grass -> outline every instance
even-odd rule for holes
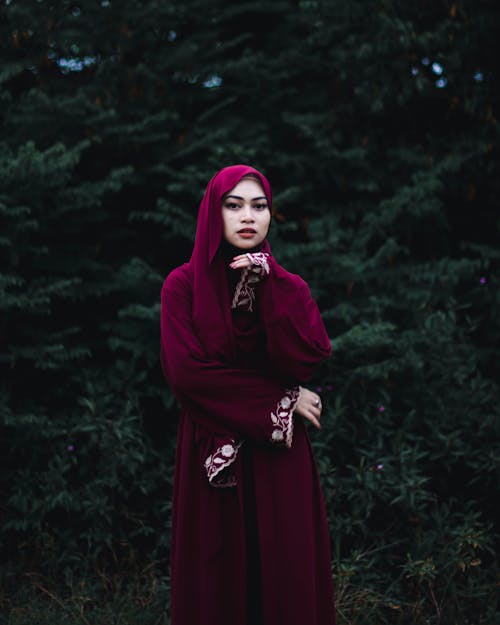
[[[66,570],[56,582],[53,577],[34,572],[18,573],[14,583],[12,575],[0,591],[0,625],[168,625],[169,578],[162,572],[163,563],[152,563],[142,569],[126,568],[123,564],[112,573],[97,569],[92,575],[75,579],[70,571]],[[378,592],[354,581],[349,574],[345,575],[336,569],[336,601],[338,625],[498,625],[498,587],[493,588],[489,585],[483,589],[483,601],[463,594],[448,605],[437,606],[430,591],[417,593],[415,589],[405,597],[390,599],[390,588],[383,592]]]
[[[81,580],[76,583],[67,582],[62,587],[36,573],[28,573],[17,582],[14,592],[0,594],[0,625],[170,625],[167,613],[168,591],[168,580],[159,576],[153,571],[147,571],[135,578],[125,575],[109,577],[101,573],[89,580]]]

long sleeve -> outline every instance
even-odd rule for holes
[[[256,371],[242,368],[207,357],[193,327],[191,315],[191,285],[189,279],[180,270],[174,270],[164,282],[161,294],[161,360],[164,373],[176,396],[192,418],[209,431],[218,436],[230,436],[237,440],[250,439],[260,442],[284,443],[290,447],[293,425],[293,413],[298,397],[298,390],[287,389],[275,380]]]
[[[270,268],[269,276],[257,286],[257,299],[260,315],[266,331],[266,347],[271,363],[285,378],[299,382],[307,381],[318,364],[331,354],[331,345],[316,303],[312,297],[307,283],[298,276],[287,272],[271,256],[269,260]]]

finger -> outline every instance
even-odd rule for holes
[[[314,408],[312,409],[311,410],[312,413],[318,421],[321,419],[321,410],[316,408]]]
[[[322,411],[322,406],[317,406],[313,405],[309,407],[309,411],[317,418],[320,419]]]
[[[229,264],[230,268],[236,269],[240,269],[248,267],[251,263],[247,258],[245,263],[245,260],[234,261]]]
[[[321,426],[318,420],[315,416],[315,415],[310,412],[308,412],[307,414],[306,412],[306,417],[317,429],[321,429]]]

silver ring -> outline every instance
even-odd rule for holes
[[[316,399],[314,403],[315,406],[318,407],[319,407],[320,403],[320,400],[318,399]]]

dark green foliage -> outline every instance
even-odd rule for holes
[[[324,314],[335,354],[310,384],[320,387],[326,408],[321,433],[312,433],[330,520],[340,623],[491,624],[498,610],[499,516],[495,500],[500,476],[500,426],[499,155],[499,66],[495,49],[500,13],[497,3],[360,0],[258,3],[187,0],[181,4],[130,1],[68,2],[10,0],[1,7],[0,140],[1,369],[0,422],[3,579],[6,595],[0,598],[12,624],[26,583],[26,597],[49,597],[47,623],[82,614],[82,622],[162,622],[168,577],[169,514],[177,407],[161,376],[158,359],[159,293],[164,275],[190,255],[199,198],[212,173],[230,163],[249,162],[267,173],[275,191],[272,245],[279,262],[307,278]],[[97,597],[112,606],[128,606],[121,621],[96,610]],[[103,596],[95,578],[115,580]],[[79,579],[90,585],[88,595],[75,591]]]
[[[133,570],[132,579],[128,584],[124,575],[113,575],[105,570],[98,570],[95,575],[90,575],[84,579],[77,578],[69,571],[63,580],[54,580],[35,573],[27,573],[23,584],[14,592],[0,597],[0,623],[12,625],[92,625],[96,624],[133,625],[137,623],[144,625],[157,625],[161,623],[168,623],[167,610],[168,584],[157,569],[157,563],[151,562],[141,570]],[[129,562],[122,552],[121,564],[126,567]]]

